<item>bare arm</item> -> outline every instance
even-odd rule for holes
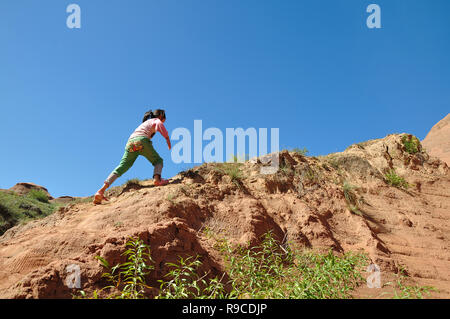
[[[167,131],[165,127],[161,121],[160,120],[155,123],[155,131],[159,131],[161,134],[166,140],[168,147],[169,151],[171,148],[171,143],[168,132]]]

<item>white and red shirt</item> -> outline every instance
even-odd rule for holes
[[[153,134],[157,132],[161,132],[160,133],[163,137],[168,138],[168,132],[165,127],[162,121],[158,118],[153,118],[144,122],[131,134],[130,139],[133,138],[142,136],[147,137],[151,139]]]

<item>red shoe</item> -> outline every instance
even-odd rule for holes
[[[109,201],[108,200],[104,195],[104,194],[97,192],[94,197],[93,203],[96,204],[94,205],[100,204],[102,203],[102,199],[103,200]]]
[[[154,184],[156,186],[163,186],[168,184],[169,182],[168,180],[162,179],[159,181],[155,181]]]

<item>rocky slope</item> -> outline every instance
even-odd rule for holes
[[[8,230],[0,239],[0,298],[70,298],[73,291],[65,285],[68,265],[76,264],[80,267],[82,288],[88,292],[105,285],[101,278],[103,268],[94,257],[101,256],[113,265],[123,261],[122,253],[127,239],[136,235],[150,245],[155,267],[147,279],[151,286],[158,286],[156,281],[168,272],[165,262],[174,262],[179,256],[200,255],[205,269],[216,275],[224,269],[222,259],[204,230],[227,236],[234,243],[255,244],[266,231],[272,230],[277,238],[293,246],[324,250],[332,248],[337,254],[348,251],[365,251],[372,261],[381,267],[383,284],[402,268],[406,270],[412,283],[437,287],[439,291],[433,293],[433,297],[450,298],[450,171],[446,163],[422,151],[412,154],[407,152],[402,142],[402,135],[390,135],[384,138],[352,145],[343,152],[321,157],[306,157],[294,152],[283,151],[279,154],[280,168],[276,174],[264,175],[260,173],[261,163],[255,159],[242,164],[204,164],[175,176],[166,187],[153,187],[150,180],[111,190],[110,201],[98,206],[88,203],[69,204],[52,215]],[[408,188],[395,187],[388,184],[385,175],[393,169],[410,184]],[[362,289],[355,292],[356,297],[387,297],[381,293],[387,289]]]

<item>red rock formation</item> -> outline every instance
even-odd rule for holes
[[[430,131],[426,137],[422,142],[422,144],[430,155],[437,157],[446,162],[450,167],[450,114],[449,114],[438,122]]]

